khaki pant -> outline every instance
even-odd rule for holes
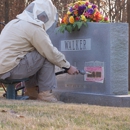
[[[13,79],[17,79],[28,78],[29,76],[29,81],[25,82],[25,86],[28,87],[39,86],[39,92],[50,90],[54,88],[56,88],[57,84],[55,74],[55,65],[54,65],[47,60],[47,59],[42,56],[35,50],[36,51],[29,52],[20,62],[15,68],[8,72],[4,74],[0,75],[0,78],[4,79],[6,78]]]

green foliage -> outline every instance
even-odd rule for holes
[[[68,31],[70,33],[74,32],[72,31],[76,31],[81,30],[79,29],[83,26],[87,27],[87,22],[80,21],[76,21],[76,22],[73,23],[75,24],[61,24],[61,26],[60,26],[58,31],[62,33],[65,33],[63,32]]]

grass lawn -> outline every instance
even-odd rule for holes
[[[0,130],[130,130],[130,108],[108,107],[98,106],[83,104],[71,104],[65,103],[67,104],[47,103],[38,101],[30,100],[23,101],[9,100],[2,98],[2,91],[0,91]]]
[[[106,107],[98,106],[83,104],[64,104],[48,103],[30,100],[22,101],[10,100],[1,99],[0,102],[0,130],[130,130],[130,108],[126,108]]]

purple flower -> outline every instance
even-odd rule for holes
[[[93,14],[94,12],[93,8],[88,9],[87,11],[89,14]]]
[[[79,15],[83,14],[83,13],[86,8],[86,7],[87,6],[83,5],[78,7],[78,11]]]
[[[71,12],[73,12],[73,8],[72,7],[68,10]]]
[[[92,7],[94,10],[97,6],[93,4]]]

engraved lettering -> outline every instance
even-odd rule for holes
[[[68,50],[68,43],[69,42],[65,41],[65,49]]]
[[[80,50],[82,50],[82,40],[80,40]]]
[[[86,50],[86,40],[83,40],[83,49]]]
[[[91,50],[91,40],[89,39],[77,39],[75,40],[65,40],[61,41],[61,51],[80,51],[87,50]]]
[[[78,43],[79,40],[76,40],[76,50],[79,50]]]
[[[69,47],[68,49],[71,50],[71,41],[68,41]]]
[[[75,50],[75,43],[76,42],[72,41],[73,46],[73,50]]]

